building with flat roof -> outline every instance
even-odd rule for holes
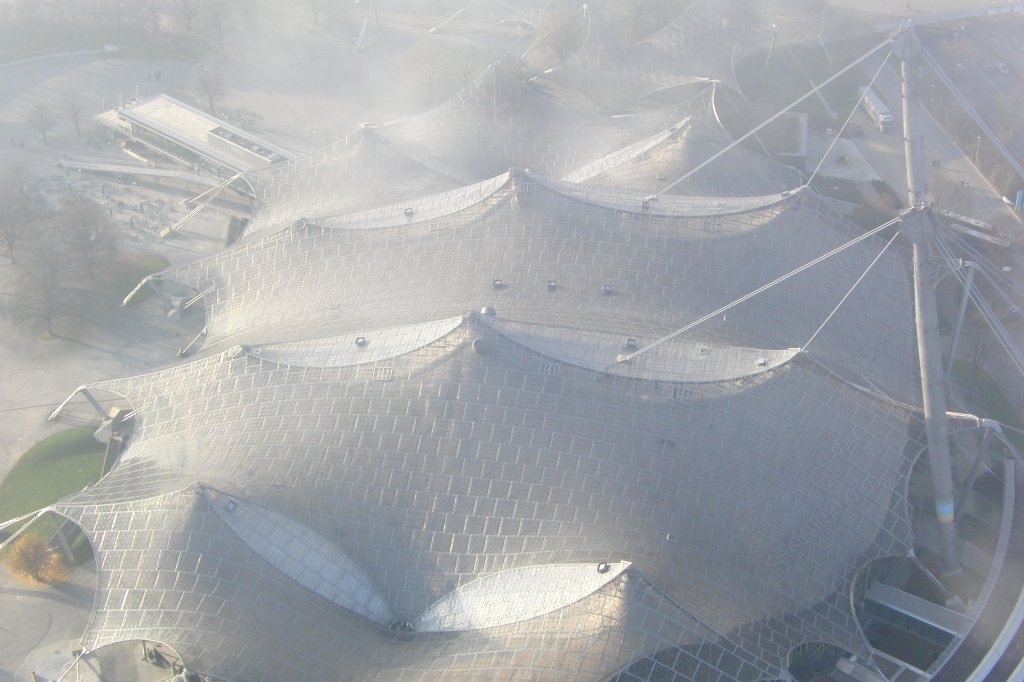
[[[222,178],[253,171],[293,158],[294,154],[255,135],[165,94],[158,94],[151,97],[122,106],[100,115],[99,120],[160,153],[197,170],[208,172]]]

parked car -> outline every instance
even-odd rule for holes
[[[955,70],[956,74],[960,77],[965,77],[969,76],[970,72],[969,68],[963,63],[957,63],[955,66]]]
[[[1010,70],[1005,63],[1000,61],[995,64],[995,68],[998,70],[1000,74],[1005,75],[1010,75]]]

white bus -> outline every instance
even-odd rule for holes
[[[891,127],[893,122],[893,118],[889,109],[877,94],[869,88],[860,88],[860,94],[861,96],[860,105],[871,118],[873,123],[881,132],[886,133]]]

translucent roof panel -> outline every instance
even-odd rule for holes
[[[333,216],[366,209],[381,204],[438,192],[456,187],[461,183],[434,171],[400,154],[372,129],[364,129],[340,141],[299,158],[250,173],[246,177],[256,190],[256,203],[253,217],[247,230],[248,234],[279,229],[300,218],[312,221],[322,221]]]
[[[382,126],[381,131],[404,154],[439,173],[471,182],[495,175],[513,167],[527,168],[552,177],[561,177],[607,154],[667,128],[682,119],[681,109],[673,107],[641,114],[609,116],[575,110],[552,99],[499,66],[494,66],[464,90],[435,108],[418,115]]]
[[[800,625],[773,633],[771,645],[752,639],[748,650],[771,665],[783,665],[784,650],[805,635],[849,645],[858,631],[841,598],[857,568],[866,559],[906,552],[910,544],[905,489],[913,446],[908,445],[908,412],[841,382],[809,358],[738,380],[691,384],[618,376],[559,362],[472,318],[434,342],[383,363],[336,368],[283,366],[249,352],[226,352],[155,373],[96,385],[128,397],[138,410],[135,436],[113,471],[93,487],[65,501],[60,508],[91,532],[121,533],[131,521],[110,506],[148,504],[196,481],[242,501],[255,499],[280,529],[293,523],[311,529],[291,536],[322,538],[364,571],[366,578],[341,580],[359,601],[371,581],[396,619],[412,622],[443,596],[491,573],[541,565],[629,560],[652,584],[720,634],[776,619],[796,618]],[[167,516],[144,523],[156,563],[164,546],[204,556],[214,548],[188,539],[196,523]],[[282,579],[319,594],[285,558],[268,563]],[[215,523],[251,553],[257,548],[226,521],[222,506]],[[121,601],[121,618],[137,618],[135,602]],[[105,569],[107,543],[100,539],[97,552]],[[306,541],[293,550],[312,563]],[[831,603],[824,618],[814,610]]]
[[[861,233],[810,192],[747,204],[714,204],[664,197],[644,208],[642,194],[627,202],[623,193],[542,181],[532,174],[507,175],[504,185],[490,184],[450,196],[456,210],[442,218],[416,219],[437,214],[436,199],[426,199],[352,219],[339,219],[333,229],[306,224],[164,273],[201,291],[208,310],[208,343],[258,343],[356,332],[366,328],[439,319],[493,305],[501,317],[652,339],[681,327],[825,253]],[[880,259],[815,341],[812,351],[847,379],[867,382],[902,400],[917,401],[912,372],[914,353],[911,294],[903,256],[894,250]],[[700,339],[743,347],[784,349],[803,346],[878,253],[883,243],[873,240],[859,244],[699,327]],[[711,215],[687,214],[704,207]]]
[[[802,175],[794,168],[783,164],[742,144],[734,147],[697,170],[703,164],[715,156],[732,141],[718,120],[711,100],[706,100],[707,107],[699,110],[677,125],[629,148],[619,150],[565,177],[566,180],[650,194],[659,193],[691,171],[697,171],[670,188],[669,193],[709,197],[733,196],[748,197],[793,190],[803,184]]]

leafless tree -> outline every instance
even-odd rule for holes
[[[31,109],[30,118],[32,124],[41,134],[43,139],[44,145],[48,144],[48,140],[47,133],[52,129],[54,122],[49,110],[43,103],[38,103]]]
[[[933,202],[936,208],[950,211],[962,215],[968,213],[972,201],[969,192],[963,185],[940,174],[936,174],[929,181],[928,188]]]
[[[78,259],[67,242],[63,241],[56,220],[38,220],[28,224],[20,238],[19,265],[12,309],[15,319],[25,327],[44,330],[51,336],[56,336],[57,327],[63,322],[69,322],[80,316],[88,300]]]
[[[178,8],[180,16],[185,23],[185,28],[187,32],[193,32],[193,22],[198,11],[198,6],[191,0],[178,0]]]
[[[96,281],[96,271],[99,260],[115,252],[117,244],[116,231],[106,212],[99,204],[82,195],[76,195],[64,201],[57,217],[59,232],[59,238],[67,244],[71,253],[83,266],[90,281]]]
[[[37,188],[35,179],[29,175],[21,164],[12,164],[0,178],[0,232],[6,245],[11,264],[15,264],[15,253],[16,245],[27,224],[43,213],[43,200]]]
[[[23,578],[40,583],[49,583],[56,582],[64,578],[69,570],[60,552],[55,551],[43,540],[36,535],[25,534],[14,541],[11,552],[6,561],[7,566],[12,573]]]
[[[580,48],[585,35],[585,18],[582,13],[569,10],[557,10],[548,16],[534,45],[548,54],[559,64],[563,62]]]
[[[216,113],[215,106],[216,102],[223,96],[225,91],[223,81],[220,75],[209,70],[204,67],[200,73],[197,83],[200,90],[207,100],[211,115]]]
[[[68,101],[68,110],[72,118],[75,128],[77,137],[81,137],[80,126],[80,117],[81,111],[80,106],[77,100],[73,98]]]

